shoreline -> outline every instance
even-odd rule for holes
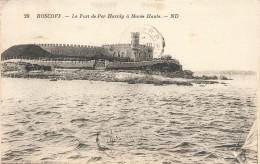
[[[50,81],[65,80],[85,80],[94,81],[117,82],[125,82],[129,84],[139,84],[143,83],[143,84],[166,85],[193,86],[195,84],[203,85],[210,84],[222,84],[226,85],[226,83],[215,80],[206,80],[195,78],[166,77],[162,75],[152,74],[145,73],[141,71],[137,71],[115,70],[97,70],[75,69],[56,69],[51,71],[20,71],[22,70],[14,71],[2,71],[1,74],[2,77],[13,78],[29,78],[46,79],[50,79]]]

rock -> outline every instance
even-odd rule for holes
[[[221,80],[232,80],[222,75],[218,78]]]
[[[215,81],[201,80],[193,80],[192,83],[199,84],[215,84],[220,82]]]
[[[214,75],[215,76],[209,76],[203,75],[202,78],[204,80],[217,80],[218,78],[218,77]]]
[[[195,72],[193,72],[189,70],[184,70],[183,73],[184,77],[192,77],[194,73]]]

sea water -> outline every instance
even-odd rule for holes
[[[51,81],[44,79],[23,79],[1,78],[1,151],[2,162],[42,162],[95,163],[184,163],[236,163],[231,152],[237,147],[241,147],[256,117],[256,88],[257,82],[255,76],[236,76],[232,81],[221,81],[228,84],[222,84],[183,86],[170,85],[162,86],[156,86],[149,84],[132,84],[111,82],[85,81],[76,80],[68,81]],[[256,152],[246,151],[247,161],[256,162]]]

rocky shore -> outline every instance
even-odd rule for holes
[[[104,70],[82,69],[74,69],[54,68],[49,66],[45,66],[23,62],[23,63],[8,62],[8,63],[1,64],[1,77],[22,78],[29,78],[50,79],[51,81],[64,80],[90,80],[95,81],[118,82],[125,82],[129,84],[135,84],[142,83],[146,84],[163,85],[167,85],[172,84],[176,85],[191,86],[194,84],[204,85],[207,84],[214,84],[219,83],[220,80],[231,80],[224,76],[220,76],[218,77],[214,75],[210,76],[204,76],[206,75],[198,76],[194,76],[192,71],[186,70],[176,70],[170,66],[164,63],[161,65],[154,65],[155,68],[135,70],[110,70],[112,69]],[[219,84],[225,84],[227,83],[221,82]]]
[[[140,71],[129,71],[123,70],[125,71],[115,70],[97,70],[75,69],[54,69],[56,70],[48,71],[39,70],[35,71],[22,71],[18,70],[12,71],[2,71],[1,74],[2,77],[19,78],[27,78],[50,79],[51,81],[64,80],[88,80],[95,81],[118,82],[125,82],[129,84],[135,84],[142,83],[146,84],[163,85],[170,85],[170,84],[186,86],[191,86],[194,84],[215,84],[220,82],[214,80],[192,79],[166,77],[162,75],[153,75]],[[220,84],[225,84],[224,82]]]

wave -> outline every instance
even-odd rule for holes
[[[90,147],[90,145],[84,144],[83,143],[79,143],[76,147],[76,149],[85,149]]]
[[[195,146],[195,144],[188,142],[182,142],[182,143],[174,147],[175,148],[191,148]]]
[[[207,155],[204,159],[214,159],[219,158],[217,156],[211,153],[212,154]]]
[[[37,115],[43,115],[54,114],[58,114],[58,112],[44,111],[40,111],[35,113]]]
[[[210,154],[210,152],[204,151],[201,151],[197,152],[193,155],[196,156],[204,156]]]
[[[22,136],[26,133],[22,131],[21,131],[18,129],[8,132],[4,133],[5,134],[10,134],[12,137],[17,136]]]
[[[88,119],[83,118],[79,118],[77,119],[73,119],[70,121],[71,123],[78,122],[82,122],[91,121]]]
[[[220,145],[214,147],[216,148],[232,148],[237,146],[237,144],[227,144],[225,145]]]
[[[90,157],[92,158],[87,161],[90,162],[95,162],[103,160],[102,159],[102,157]]]

